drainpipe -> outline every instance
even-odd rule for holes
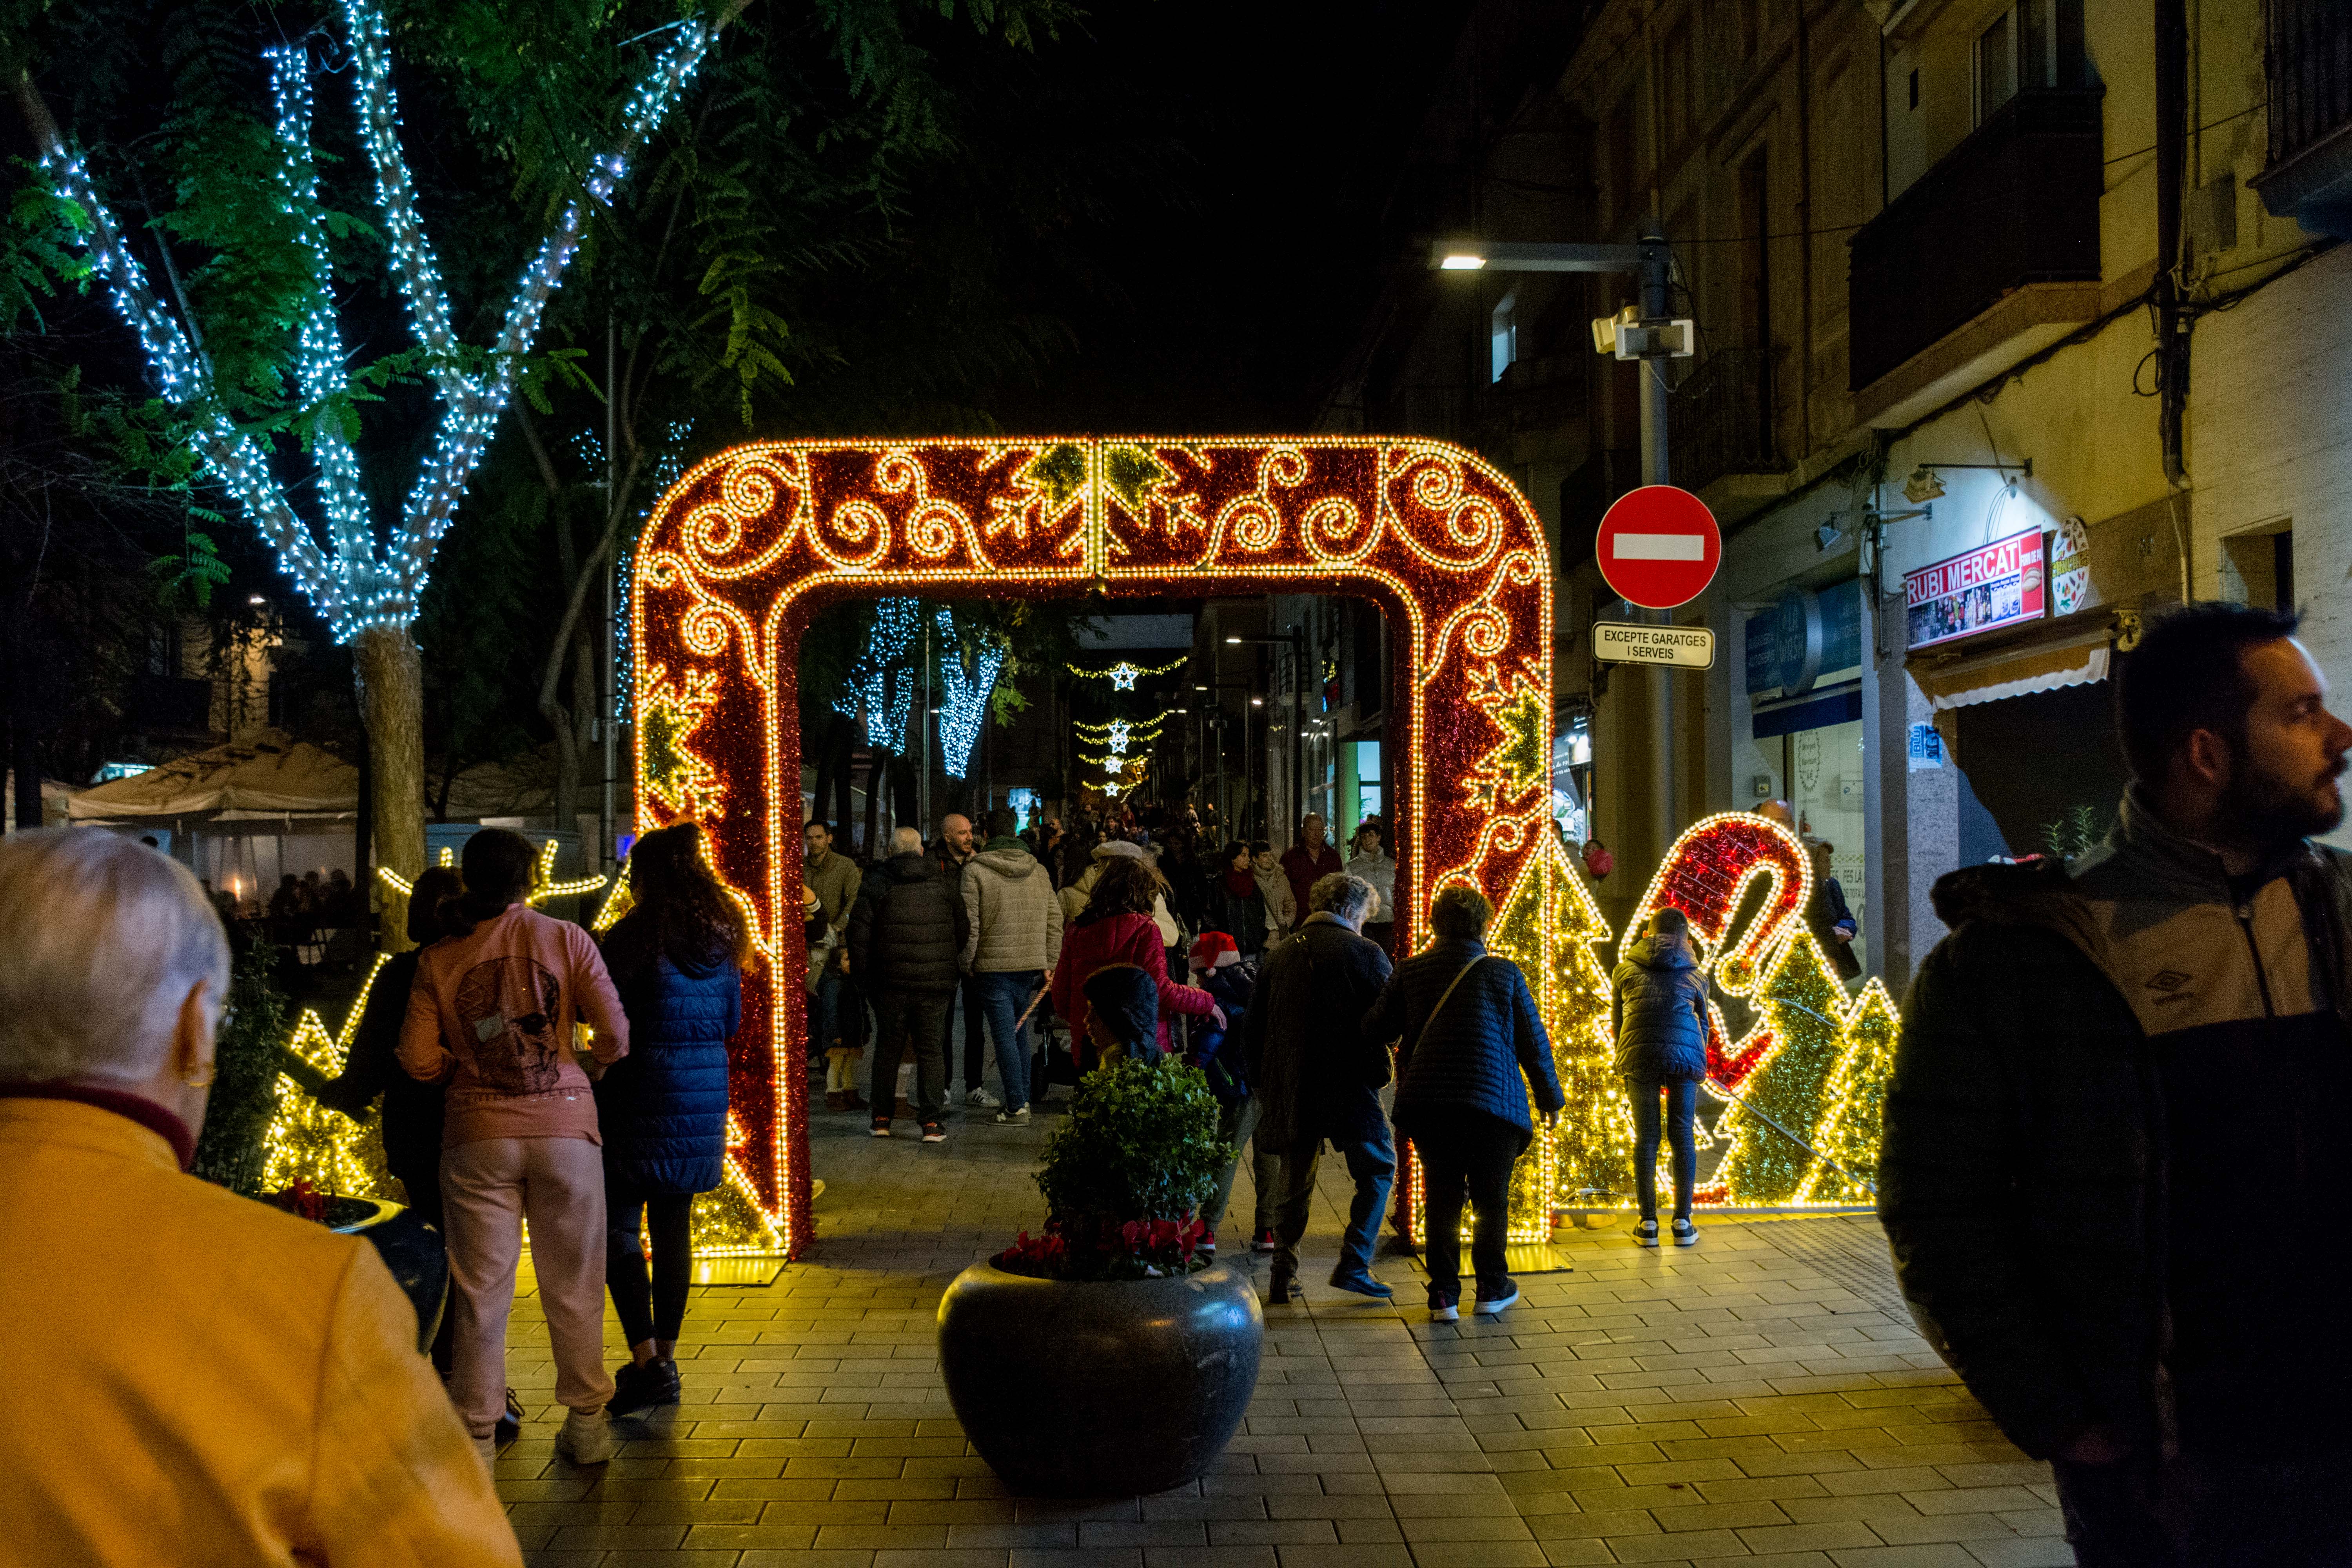
[[[2184,177],[2187,153],[2188,35],[2185,0],[2155,0],[2155,72],[2157,160],[2157,277],[2154,284],[2158,338],[2160,446],[2166,480],[2178,489],[2186,485],[2183,429],[2189,371],[2189,324],[2181,306],[2179,279]]]
[[[1797,153],[1799,166],[1798,222],[1801,320],[1800,325],[1801,363],[1798,375],[1801,445],[1799,462],[1810,457],[1811,449],[1811,375],[1814,346],[1813,254],[1811,191],[1811,73],[1808,14],[1811,0],[1798,0],[1796,14],[1796,49],[1798,110]],[[1882,70],[1880,81],[1882,114],[1885,87]]]

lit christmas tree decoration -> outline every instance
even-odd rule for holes
[[[324,538],[294,510],[268,446],[238,427],[221,406],[207,367],[178,321],[163,306],[82,162],[52,135],[39,152],[53,191],[82,209],[92,270],[108,284],[115,307],[137,334],[164,400],[194,416],[193,441],[205,465],[275,550],[281,567],[342,643],[374,626],[405,629],[414,619],[434,554],[509,398],[546,306],[577,248],[587,212],[581,200],[570,201],[516,283],[483,371],[467,371],[439,269],[419,214],[403,150],[383,12],[368,0],[343,0],[340,7],[352,51],[361,138],[375,175],[376,201],[394,276],[442,407],[433,443],[396,526],[376,540],[355,458],[332,412],[309,426]],[[311,149],[311,99],[308,49],[297,44],[268,50],[280,150],[279,195],[309,261],[310,294],[299,331],[295,386],[307,409],[348,391]],[[619,145],[593,161],[583,199],[606,204],[639,146],[667,114],[717,37],[709,23],[689,18],[634,90],[624,109]]]
[[[380,1110],[373,1108],[358,1121],[321,1104],[282,1072],[276,1081],[277,1110],[264,1135],[264,1188],[282,1192],[303,1181],[321,1194],[406,1201],[385,1164],[382,1144]],[[389,955],[379,954],[340,1029],[331,1035],[315,1009],[304,1008],[286,1048],[329,1079],[342,1071],[374,981]]]

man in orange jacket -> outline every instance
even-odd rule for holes
[[[370,1245],[186,1175],[204,1121],[230,964],[219,920],[189,870],[128,838],[87,828],[21,833],[0,852],[0,1342],[21,1415],[1,1427],[0,1568],[205,1563],[519,1566],[521,1554],[491,1483],[418,1342],[419,1318]]]

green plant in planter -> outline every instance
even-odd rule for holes
[[[1139,1277],[1194,1267],[1193,1245],[1202,1234],[1196,1215],[1237,1151],[1218,1135],[1219,1106],[1202,1072],[1168,1056],[1154,1063],[1129,1058],[1100,1068],[1079,1081],[1067,1119],[1048,1140],[1037,1184],[1048,1205],[1046,1236],[1034,1240],[1026,1236],[1006,1257],[1027,1271],[1072,1279]]]
[[[279,1048],[288,1033],[285,999],[271,980],[279,950],[257,940],[234,959],[227,1003],[216,1046],[215,1074],[193,1168],[194,1174],[248,1196],[261,1196],[266,1159],[262,1143],[277,1110]]]

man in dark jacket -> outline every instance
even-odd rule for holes
[[[1476,889],[1456,883],[1441,890],[1431,904],[1433,943],[1402,964],[1362,1026],[1367,1041],[1397,1043],[1395,1114],[1399,1131],[1412,1140],[1425,1177],[1427,1290],[1433,1321],[1459,1320],[1459,1215],[1465,1199],[1475,1212],[1475,1313],[1497,1316],[1520,1295],[1507,1270],[1507,1209],[1512,1166],[1533,1140],[1530,1096],[1549,1120],[1564,1106],[1549,1041],[1524,975],[1509,959],[1489,953],[1483,940],[1494,909]]]
[[[1612,1019],[1617,1048],[1615,1066],[1633,1104],[1636,1133],[1635,1184],[1640,1215],[1633,1236],[1638,1245],[1656,1247],[1660,1239],[1654,1187],[1655,1161],[1661,1138],[1660,1095],[1666,1102],[1665,1131],[1674,1151],[1675,1205],[1672,1236],[1676,1247],[1696,1245],[1699,1237],[1690,1217],[1697,1162],[1694,1123],[1698,1084],[1706,1075],[1707,1016],[1705,987],[1687,941],[1688,917],[1679,909],[1664,908],[1651,915],[1646,933],[1630,943],[1612,976]]]
[[[848,944],[852,972],[875,1007],[877,1029],[872,1068],[873,1135],[889,1137],[901,1052],[911,1047],[917,1068],[916,1110],[926,1143],[943,1142],[944,1058],[937,1045],[945,1032],[948,1003],[959,981],[959,958],[969,932],[965,903],[940,868],[927,857],[919,829],[901,826],[891,839],[892,857],[866,876],[849,923]]]
[[[2352,1563],[2352,1513],[2341,1506],[2352,1354],[2341,1323],[2352,1289],[2352,1254],[2338,1246],[2294,1247],[2308,1216],[2330,1207],[2342,1113],[2329,1093],[2352,1042],[2352,870],[2340,854],[2306,842],[2343,819],[2339,784],[2352,730],[2326,709],[2326,682],[2282,611],[2195,604],[2153,623],[2120,668],[2116,712],[2133,781],[2108,841],[2075,862],[1969,868],[1937,884],[1937,910],[1952,928],[1916,977],[1886,1104],[1879,1201],[1904,1291],[1931,1342],[2021,1448],[2052,1461],[2077,1561],[2088,1566]]]
[[[1274,1214],[1276,1244],[1266,1300],[1275,1305],[1297,1300],[1297,1248],[1307,1225],[1319,1152],[1326,1139],[1345,1157],[1356,1191],[1332,1286],[1384,1300],[1393,1292],[1370,1274],[1373,1241],[1394,1174],[1394,1151],[1378,1095],[1388,1076],[1385,1055],[1365,1047],[1358,1026],[1391,973],[1388,957],[1359,932],[1374,897],[1369,883],[1338,873],[1320,879],[1309,891],[1312,910],[1296,936],[1268,951],[1241,1034],[1245,1074],[1258,1105],[1257,1147],[1277,1153],[1281,1195]]]

